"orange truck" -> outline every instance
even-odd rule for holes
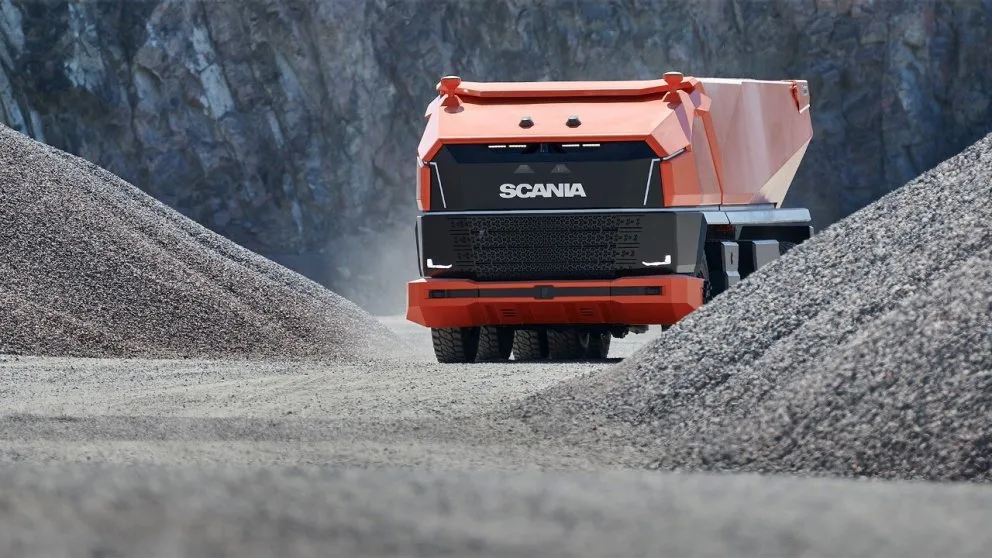
[[[670,72],[655,80],[563,82],[467,82],[454,75],[442,78],[426,113],[426,126],[418,150],[416,242],[421,277],[407,284],[407,319],[431,329],[435,354],[439,362],[606,359],[612,338],[646,332],[651,324],[666,328],[814,233],[809,210],[781,206],[811,139],[810,99],[807,81],[698,78]]]

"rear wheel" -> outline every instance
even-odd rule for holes
[[[606,359],[608,355],[610,348],[612,336],[609,332],[583,332],[580,337],[584,353],[584,357],[590,359]]]
[[[581,340],[581,335],[579,331],[574,329],[566,329],[564,330],[552,330],[547,333],[548,339],[549,357],[554,360],[574,360],[583,358],[585,352]]]
[[[537,330],[517,329],[514,334],[512,349],[514,359],[520,361],[526,361],[543,360],[549,357],[548,337],[546,332]]]
[[[475,361],[479,345],[480,327],[458,327],[456,328],[432,328],[432,337],[434,352],[439,363],[462,363]]]
[[[696,271],[695,276],[703,280],[702,293],[703,302],[704,304],[712,300],[714,296],[712,284],[710,280],[709,268],[707,260],[704,254]]]
[[[475,358],[476,362],[493,361],[504,361],[509,359],[513,347],[514,333],[512,329],[489,326],[484,326],[480,328],[477,353]]]

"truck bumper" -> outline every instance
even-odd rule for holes
[[[669,274],[605,280],[482,282],[458,279],[422,278],[408,283],[407,319],[427,327],[437,328],[491,325],[519,326],[532,325],[672,325],[702,305],[702,279],[687,275]]]

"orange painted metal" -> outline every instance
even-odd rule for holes
[[[524,82],[456,82],[452,81],[453,89],[445,89],[441,83],[438,91],[443,93],[450,92],[456,95],[483,98],[549,98],[594,97],[598,96],[621,97],[641,96],[668,92],[678,89],[689,90],[695,85],[691,80],[679,79],[664,79],[621,81]]]
[[[444,143],[498,143],[646,141],[661,159],[663,197],[665,206],[782,203],[812,137],[808,83],[802,80],[763,81],[759,80],[685,77],[671,72],[662,79],[621,81],[530,82],[464,82],[452,75],[442,79],[437,88],[439,95],[428,105],[426,126],[418,150],[420,166],[431,159]],[[565,123],[572,114],[580,117],[581,126],[569,127]],[[520,127],[520,119],[526,116],[533,120],[533,127]]]
[[[569,324],[671,325],[675,323],[702,305],[702,279],[685,275],[661,275],[647,277],[625,278],[609,281],[553,281],[476,282],[467,280],[422,278],[408,283],[407,319],[427,327],[464,327],[486,325]],[[437,289],[524,289],[543,285],[552,285],[558,288],[573,287],[661,287],[661,295],[612,296],[561,296],[550,299],[525,297],[430,298],[429,291]]]
[[[662,126],[666,116],[671,112],[661,95],[633,98],[620,104],[599,99],[584,98],[567,102],[552,102],[534,99],[503,99],[495,100],[461,97],[461,102],[457,109],[447,109],[439,103],[430,118],[419,148],[419,155],[423,161],[431,160],[443,143],[515,143],[589,141],[643,141],[656,128]],[[575,128],[567,127],[566,120],[574,113],[581,117],[582,125]],[[523,116],[533,117],[534,127],[523,128],[518,125]],[[684,138],[675,137],[674,142],[666,139],[665,143],[674,146]]]
[[[711,115],[724,176],[722,204],[782,203],[812,137],[812,126],[810,118],[808,83],[801,80],[782,82],[708,78],[700,80],[706,93],[712,100]]]

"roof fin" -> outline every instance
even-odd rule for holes
[[[442,104],[447,112],[459,112],[461,101],[455,93],[462,79],[458,76],[443,76],[436,87],[437,91],[442,95]]]
[[[438,92],[443,95],[453,95],[456,91],[457,87],[461,84],[462,79],[458,76],[451,75],[442,77],[436,87]]]

